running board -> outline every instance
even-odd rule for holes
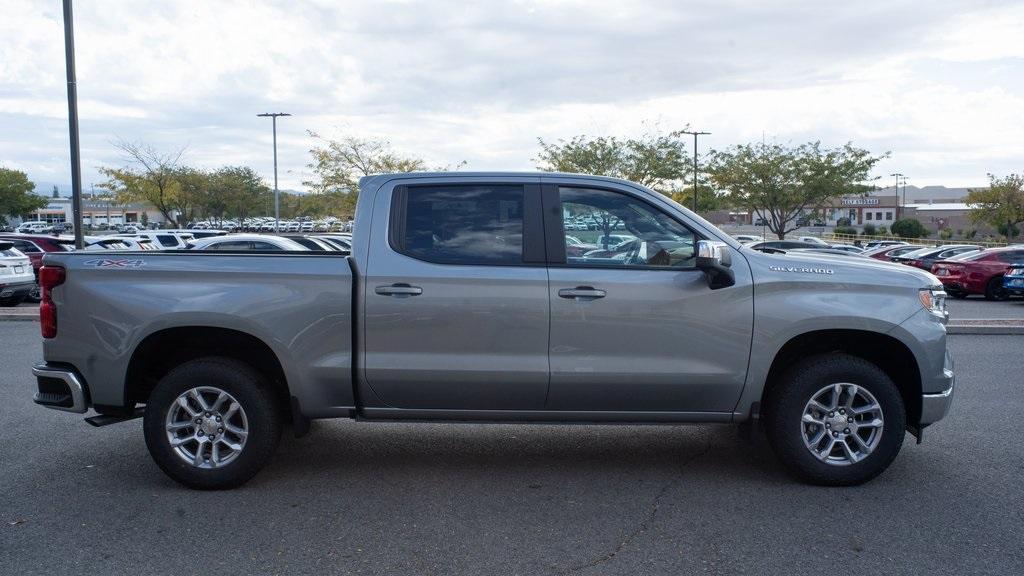
[[[95,427],[100,427],[140,418],[144,415],[145,407],[138,407],[129,415],[114,415],[100,414],[95,416],[84,418],[85,422]]]

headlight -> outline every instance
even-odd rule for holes
[[[948,313],[946,307],[946,301],[947,293],[940,287],[923,288],[919,292],[919,298],[924,308],[934,315],[942,319],[948,318]]]

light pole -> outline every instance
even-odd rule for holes
[[[699,135],[707,135],[711,134],[710,132],[696,131],[680,131],[684,134],[692,134],[694,138],[693,176],[693,212],[697,212],[698,174],[697,161],[698,163],[697,146],[697,139]]]
[[[899,200],[899,187],[900,179],[904,175],[901,173],[893,173],[889,175],[895,178],[895,183],[894,190],[896,197],[897,201],[896,220],[899,220],[901,215],[901,208]]]
[[[67,91],[69,118],[70,152],[71,165],[73,220],[75,243],[76,249],[82,249],[84,245],[82,225],[81,178],[79,131],[77,100],[77,83],[76,79],[74,45],[72,0],[63,0],[63,12],[65,44]]]
[[[273,151],[274,173],[274,194],[275,216],[275,233],[279,233],[279,226],[280,214],[277,165],[276,128],[276,119],[280,116],[291,116],[291,114],[278,112],[276,113],[263,113],[256,115],[259,117],[271,117],[273,129]]]

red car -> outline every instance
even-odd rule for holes
[[[12,243],[15,248],[27,256],[31,262],[38,282],[38,272],[42,264],[43,255],[47,252],[57,252],[73,250],[74,241],[53,236],[41,235],[30,235],[10,233],[0,233],[0,240]],[[34,302],[39,302],[38,283],[26,300]]]
[[[1005,300],[1010,296],[1003,286],[1003,275],[1014,265],[1024,264],[1024,246],[1018,245],[1008,247],[987,249],[967,255],[955,260],[942,260],[933,264],[930,271],[940,279],[949,295],[955,298],[965,298],[971,294],[983,294],[987,300]]]

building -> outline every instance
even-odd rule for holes
[[[147,223],[161,225],[167,221],[163,214],[152,205],[147,203],[136,203],[120,204],[111,199],[97,198],[83,199],[82,208],[82,226],[100,228],[121,224],[138,224],[142,222],[144,214]],[[68,198],[51,198],[46,206],[29,214],[23,216],[22,221],[42,221],[50,223],[73,223],[73,213],[72,200]]]

